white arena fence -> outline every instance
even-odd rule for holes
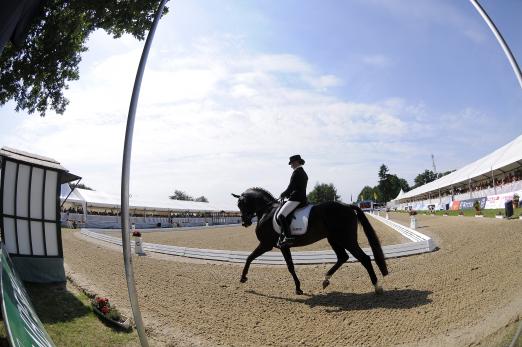
[[[185,227],[191,227],[211,225],[228,225],[241,223],[241,217],[186,217],[131,217],[131,223],[134,223],[137,229],[162,228]],[[74,221],[78,227],[97,229],[121,229],[121,216],[87,215],[72,213],[61,213],[61,219],[63,226],[72,227]]]
[[[243,263],[251,252],[247,251],[216,250],[212,249],[203,249],[173,246],[149,243],[143,243],[143,250],[146,252],[151,252],[198,259],[239,263]],[[431,238],[414,230],[383,218],[370,214],[370,216],[376,218],[408,238],[411,242],[393,245],[387,245],[382,247],[384,254],[386,258],[393,258],[429,252],[436,250],[436,246]],[[319,251],[292,252],[292,257],[295,264],[311,264],[334,263],[338,260],[335,253],[331,250]],[[82,229],[81,233],[85,235],[102,241],[121,246],[123,241],[120,238],[109,236],[100,231],[95,231],[87,229]],[[280,252],[268,252],[255,260],[254,263],[279,265],[286,264],[282,255]],[[363,249],[373,260],[373,255],[370,248]],[[349,262],[353,262],[357,260],[350,254]],[[131,240],[131,247],[134,247],[134,241]]]

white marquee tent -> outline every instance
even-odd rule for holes
[[[240,210],[233,204],[227,206],[201,202],[173,200],[167,198],[159,200],[144,200],[130,197],[130,208],[143,211],[178,211],[201,212],[237,212]],[[101,192],[76,188],[72,192],[68,184],[63,184],[60,197],[62,201],[69,195],[66,201],[76,203],[86,207],[111,208],[115,208],[119,209],[121,200],[120,196],[111,195]]]
[[[415,198],[431,193],[433,196],[437,195],[439,190],[451,188],[453,186],[461,186],[470,183],[491,179],[522,166],[522,134],[512,141],[484,157],[461,168],[452,173],[405,193],[401,191],[398,196],[394,199],[396,201]]]

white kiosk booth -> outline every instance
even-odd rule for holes
[[[17,272],[22,280],[33,282],[62,282],[66,280],[63,261],[60,215],[60,185],[81,178],[70,173],[63,167],[56,160],[10,148],[5,147],[0,150],[1,172],[0,197],[0,224],[2,240],[13,262]]]

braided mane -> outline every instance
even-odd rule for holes
[[[251,190],[262,193],[263,194],[270,198],[272,201],[276,201],[277,199],[269,192],[263,188],[259,187],[254,187],[249,189]]]

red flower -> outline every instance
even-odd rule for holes
[[[103,306],[101,309],[101,312],[104,314],[108,314],[109,312],[109,308],[107,306]]]

